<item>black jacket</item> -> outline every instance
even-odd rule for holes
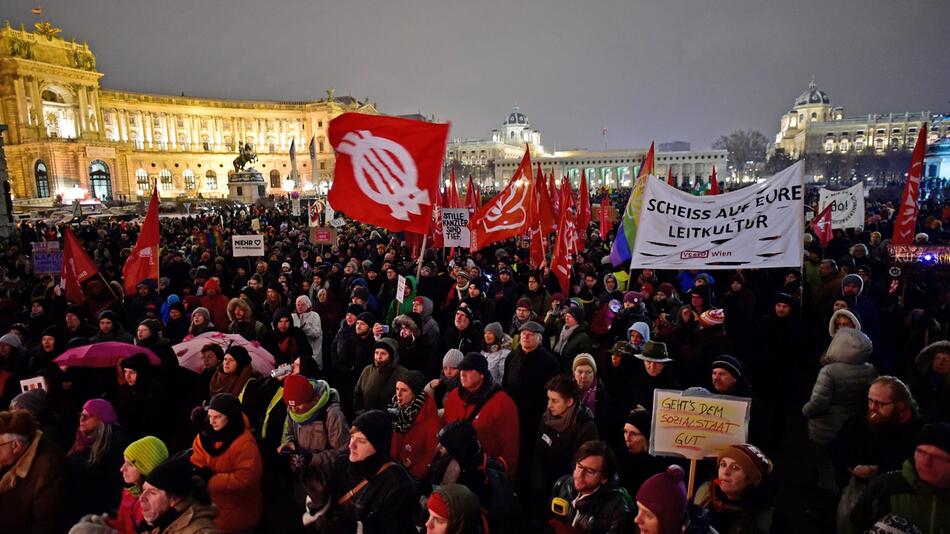
[[[551,497],[563,499],[572,504],[566,518],[555,520],[563,521],[567,524],[573,524],[578,531],[587,534],[616,534],[632,532],[634,515],[619,489],[615,478],[592,493],[574,503],[578,496],[570,474],[562,477],[555,483]]]

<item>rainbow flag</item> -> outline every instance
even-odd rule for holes
[[[611,263],[615,266],[619,266],[631,260],[636,236],[637,226],[643,202],[643,194],[647,179],[654,171],[654,144],[651,143],[648,153],[639,171],[629,199],[623,213],[621,222],[618,228],[617,234],[609,255]]]

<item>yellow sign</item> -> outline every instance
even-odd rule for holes
[[[751,399],[724,395],[714,395],[701,388],[692,388],[685,391],[658,389],[654,391],[654,405],[650,449],[650,454],[680,456],[691,459],[700,459],[716,455],[718,451],[727,446],[747,442],[748,427]]]

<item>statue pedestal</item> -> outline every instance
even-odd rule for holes
[[[228,179],[229,200],[238,201],[247,204],[253,204],[266,197],[266,183],[261,173],[253,168],[249,168],[230,175]]]

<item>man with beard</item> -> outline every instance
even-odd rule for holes
[[[333,357],[333,373],[334,381],[338,391],[347,392],[353,391],[358,377],[364,368],[373,362],[375,341],[372,335],[371,327],[375,322],[375,318],[371,312],[362,312],[357,316],[354,327],[354,335],[343,343],[339,351]],[[353,396],[345,393],[341,397],[341,404],[348,417],[353,417]],[[348,310],[348,313],[356,310]]]
[[[482,344],[483,330],[481,323],[475,318],[472,309],[463,304],[457,310],[454,314],[454,323],[446,329],[443,338],[443,351],[447,351],[450,349],[456,349],[464,353],[480,350]]]
[[[832,456],[838,472],[839,485],[846,487],[839,506],[839,532],[847,532],[847,518],[852,506],[862,494],[868,482],[877,475],[900,469],[905,459],[912,455],[916,438],[922,426],[922,421],[917,412],[917,405],[908,388],[900,379],[890,376],[880,376],[869,387],[866,413],[858,415],[845,423],[831,447]]]

